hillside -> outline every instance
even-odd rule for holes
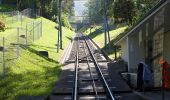
[[[110,32],[111,44],[111,49],[109,52],[108,47],[108,43],[106,48],[104,45],[104,33],[102,27],[103,26],[96,26],[91,29],[91,34],[90,32],[90,28],[84,28],[80,29],[80,31],[85,33],[86,34],[91,38],[92,38],[92,40],[96,42],[98,46],[104,50],[112,60],[113,59],[115,58],[114,54],[114,50],[113,43],[114,41],[117,37],[118,36],[125,31],[128,27],[125,25],[121,25],[123,26],[118,26],[118,27],[113,29],[108,32]]]
[[[58,79],[62,65],[58,62],[65,51],[61,49],[59,53],[57,53],[57,45],[56,47],[57,41],[58,31],[55,27],[57,26],[57,24],[47,19],[43,18],[42,19],[43,27],[43,31],[42,38],[41,38],[30,45],[29,47],[21,46],[21,52],[19,58],[13,63],[11,65],[8,69],[8,73],[5,77],[0,80],[0,99],[3,100],[12,100],[18,98],[18,97],[27,95],[28,96],[39,96],[46,95],[50,94],[54,85]],[[70,38],[72,38],[74,32],[64,27],[63,28],[63,47],[66,48],[70,41]],[[4,32],[1,32],[1,37],[12,35],[13,32],[16,31],[13,27],[8,29]],[[49,57],[42,56],[37,52],[41,50],[42,51],[46,51],[49,53]],[[11,26],[17,26],[18,24],[19,23],[15,23],[10,25]],[[37,19],[29,19],[32,20],[39,20]],[[25,21],[24,23],[23,21],[23,27],[24,25]],[[27,21],[29,20],[24,20]]]

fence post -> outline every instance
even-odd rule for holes
[[[17,17],[19,23],[20,19],[20,12],[18,10],[17,13],[18,19]]]
[[[5,37],[3,37],[3,73],[5,76]]]
[[[17,31],[17,45],[18,43],[17,47],[17,59],[19,56],[19,48],[20,44],[19,43],[20,43],[19,38],[19,34],[20,30],[18,26]]]
[[[22,27],[22,12],[20,13],[21,21],[21,29]]]
[[[28,28],[26,23],[26,44],[28,47]]]
[[[39,39],[41,34],[40,33],[40,28],[41,22],[39,22],[37,28],[38,26],[38,39]]]
[[[34,30],[34,21],[33,24],[33,43],[34,41],[34,33],[35,35]]]
[[[14,12],[12,12],[12,22],[13,24],[13,20]]]
[[[42,17],[41,19],[41,38],[42,36]]]

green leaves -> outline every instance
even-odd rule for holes
[[[127,24],[132,25],[133,23],[133,19],[136,13],[135,12],[135,5],[133,1],[129,0],[117,0],[119,1],[115,2],[114,9],[114,17],[115,17],[117,22],[127,22]]]

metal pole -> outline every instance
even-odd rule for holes
[[[104,0],[104,37],[105,41],[104,39],[105,47],[107,44],[107,31],[106,27],[107,29],[106,22],[106,2]]]
[[[42,36],[42,30],[43,32],[42,27],[42,15],[41,18],[41,38]]]
[[[108,41],[109,51],[111,51],[111,46],[110,41],[111,43],[110,37],[109,26],[107,16],[106,17],[106,23],[108,35]]]
[[[58,28],[58,39],[57,48],[57,52],[59,52],[60,40],[60,32]],[[58,25],[58,27],[59,27],[59,26]]]
[[[26,45],[28,45],[28,28],[26,23]]]
[[[105,0],[104,5],[105,18],[106,30],[107,33],[105,34],[108,34],[108,40],[109,52],[111,50],[110,39],[109,27],[108,22],[107,15],[107,11],[106,6],[108,2],[108,0]],[[106,36],[106,38],[107,38],[107,37]]]
[[[18,43],[17,50],[17,59],[19,56],[19,47],[20,45],[19,42],[20,44],[19,37],[20,32],[19,34],[20,31],[18,30],[20,30],[18,26],[17,31],[17,45]]]
[[[22,12],[20,13],[21,21],[21,29],[22,27]]]
[[[35,38],[34,36],[35,32],[34,34],[34,21],[33,24],[33,30],[32,28],[33,32],[33,43]]]
[[[5,76],[5,38],[3,36],[3,70]]]
[[[14,12],[12,12],[12,24],[13,22]]]
[[[62,21],[61,17],[63,16],[61,16],[62,10],[62,0],[59,0],[59,25],[60,37],[60,49],[62,49]]]

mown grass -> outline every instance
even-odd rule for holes
[[[49,59],[50,58],[54,60],[58,60],[59,61],[61,57],[64,52],[64,50],[67,46],[70,41],[71,43],[71,40],[69,40],[73,37],[74,33],[73,35],[74,32],[64,27],[62,28],[63,30],[63,49],[60,49],[58,54],[57,52],[56,54],[57,50],[57,44],[58,34],[58,30],[56,28],[57,24],[46,19],[43,19],[43,36],[40,40],[36,41],[35,42],[32,46],[31,44],[31,47],[37,50],[46,51],[48,51],[49,55]]]
[[[57,24],[48,20],[44,18],[42,19],[43,23],[43,34],[42,38],[36,41],[28,47],[27,48],[23,45],[21,49],[21,52],[19,57],[13,65],[9,67],[8,71],[10,72],[0,80],[0,100],[13,100],[18,98],[22,96],[38,96],[49,95],[52,91],[52,89],[57,81],[58,80],[62,65],[58,62],[64,52],[64,50],[67,46],[70,41],[70,38],[74,35],[72,31],[68,29],[63,27],[63,50],[60,50],[57,54],[57,45],[56,47],[57,41],[58,31],[55,27],[57,26]],[[38,51],[46,51],[49,53],[49,57],[45,57],[39,54]],[[6,33],[1,33],[1,36],[6,36]],[[6,30],[5,32],[9,31],[13,31],[11,30]]]
[[[19,32],[20,34],[24,34],[25,32],[25,30],[27,22],[36,22],[41,20],[41,18],[31,19],[33,18],[23,17],[22,24],[21,21],[16,21],[18,20],[10,21],[12,20],[9,20],[13,18],[10,16],[6,16],[8,17],[4,18],[6,23],[5,22],[6,26],[6,30],[2,32],[0,32],[0,47],[3,47],[3,38],[2,40],[3,36],[5,39],[4,44],[6,45],[4,45],[6,49],[5,54],[5,65],[6,67],[10,67],[12,62],[13,63],[14,63],[16,58],[17,58],[17,49],[16,51],[17,47],[10,44],[13,43],[17,43],[17,38],[18,40],[17,35],[18,31],[17,29],[18,27],[22,27],[23,30],[22,31],[20,30]],[[3,62],[2,64],[3,60],[3,54],[1,49],[0,54],[0,76],[3,72]],[[24,39],[22,39],[22,41],[20,37],[20,44],[24,43],[27,41]],[[29,34],[33,34],[30,32],[29,32]],[[33,27],[30,27],[27,29],[31,28]],[[31,37],[29,37],[30,40]],[[14,17],[16,17],[15,15]],[[31,23],[30,25],[32,25]],[[30,36],[32,35],[28,35]],[[10,48],[12,49],[9,49]]]
[[[104,33],[102,27],[103,26],[97,26],[91,29],[91,34],[90,32],[90,28],[85,29],[81,29],[84,30],[84,34],[85,33],[95,41],[99,47],[103,49],[108,55],[110,58],[114,59],[115,57],[114,50],[115,50],[113,46],[114,46],[113,43],[117,36],[118,36],[125,31],[128,27],[125,25],[121,26],[120,26],[116,28],[109,31],[110,32],[111,46],[111,50],[108,49],[108,43],[105,47],[104,40]]]

